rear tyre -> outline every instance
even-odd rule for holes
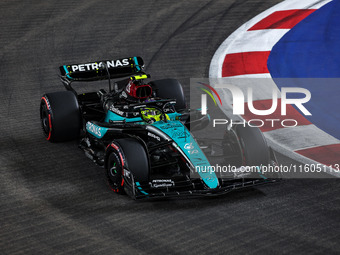
[[[41,122],[44,134],[47,140],[53,142],[69,141],[78,138],[81,127],[81,119],[79,107],[76,95],[72,92],[68,91],[61,91],[63,92],[58,92],[46,94],[41,98],[40,110],[40,114]]]
[[[186,102],[182,86],[177,79],[164,79],[163,80],[159,80],[153,81],[150,83],[153,88],[156,92],[156,96],[161,98],[168,99],[176,99],[176,103],[175,107],[176,111],[182,110],[186,108]]]
[[[270,162],[270,151],[265,139],[262,133],[259,128],[239,125],[237,125],[236,130],[237,135],[242,148],[245,164],[245,165],[249,166],[253,166],[268,165]]]

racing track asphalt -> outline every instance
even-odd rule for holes
[[[340,184],[338,179],[318,180],[288,180],[278,184],[259,187],[232,193],[222,197],[160,201],[134,201],[125,196],[119,196],[109,191],[104,180],[104,171],[90,162],[77,147],[76,143],[50,144],[44,140],[40,127],[38,107],[42,93],[64,89],[57,77],[59,65],[102,59],[139,55],[145,59],[148,70],[155,79],[167,77],[179,78],[188,94],[189,77],[207,77],[210,61],[215,51],[225,38],[246,21],[280,1],[266,0],[233,1],[229,0],[205,1],[85,1],[25,1],[5,0],[0,2],[1,52],[0,73],[1,88],[0,99],[0,167],[1,171],[0,238],[0,254],[129,254],[271,254],[276,253],[313,254],[321,253],[332,254],[339,252],[340,206],[338,195]],[[295,162],[280,156],[280,163],[287,164]]]

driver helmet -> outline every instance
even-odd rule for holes
[[[147,121],[147,122],[152,123],[163,120],[162,119],[162,112],[156,108],[148,107],[149,108],[145,108],[141,109],[142,120],[143,119]],[[165,115],[168,121],[169,119],[170,121],[170,117],[166,114]]]

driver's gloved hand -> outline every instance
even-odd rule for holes
[[[149,124],[153,124],[156,120],[154,118],[150,118],[145,121]]]

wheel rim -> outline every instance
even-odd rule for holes
[[[48,115],[46,104],[43,104],[41,108],[41,121],[43,130],[46,136],[48,136],[50,131],[49,117],[49,113]]]
[[[117,165],[115,161],[112,166],[109,169],[109,176],[112,182],[116,184],[117,176],[118,176]]]
[[[120,192],[121,173],[120,171],[121,167],[119,162],[117,162],[117,160],[113,154],[111,154],[111,155],[109,158],[109,162],[107,170],[108,183],[112,190],[116,192]]]

